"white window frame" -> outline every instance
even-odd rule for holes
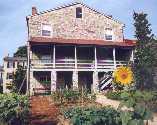
[[[41,26],[41,36],[44,37],[52,37],[53,32],[52,25],[50,24],[42,23]],[[46,26],[47,25],[48,26],[49,24],[50,28],[49,26],[50,30],[50,36],[43,35],[42,30],[43,32],[43,27],[45,25]],[[47,31],[49,31],[48,29]],[[47,28],[48,28],[48,27],[47,26]]]
[[[113,29],[111,28],[105,28],[105,30],[104,39],[107,41],[114,41],[114,36]],[[107,39],[106,39],[106,35],[109,35],[107,36],[111,35],[112,37],[112,39],[111,40]]]

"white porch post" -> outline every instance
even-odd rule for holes
[[[95,55],[95,69],[97,69],[97,47],[96,46],[94,47],[95,53],[94,51]]]
[[[53,68],[55,68],[55,64],[56,60],[55,62],[56,56],[56,46],[54,44],[53,51]]]
[[[30,95],[33,95],[34,93],[33,89],[35,85],[35,79],[34,81],[33,71],[30,71],[30,82],[29,87]]]
[[[98,85],[99,84],[98,81],[98,73],[99,72],[95,71],[93,73],[93,91],[94,93],[98,93],[99,92]]]
[[[134,50],[132,48],[131,54],[130,61],[134,63]]]
[[[116,50],[117,49],[113,48],[113,57],[114,65],[114,69],[116,69]]]
[[[31,43],[27,42],[27,65],[26,78],[26,93],[30,95],[31,94],[30,89],[30,59],[32,59],[32,53],[30,48],[30,44]],[[31,56],[31,57],[30,58],[30,56]]]
[[[75,70],[73,72],[72,78],[73,86],[73,90],[78,90],[78,77],[77,64],[77,48],[75,44]]]
[[[56,79],[57,76],[56,71],[52,70],[54,71],[51,71],[51,92],[57,91],[56,90],[56,85],[57,77]]]
[[[77,69],[77,48],[75,44],[75,69]]]
[[[76,71],[73,71],[72,81],[73,83],[73,90],[78,90],[78,71],[74,70]]]

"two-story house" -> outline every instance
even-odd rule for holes
[[[126,65],[129,61],[133,61],[133,53],[135,42],[132,40],[125,39],[123,34],[124,24],[120,22],[112,17],[98,11],[88,6],[81,2],[76,2],[65,5],[49,10],[38,12],[36,7],[32,7],[32,15],[26,17],[28,29],[28,69],[27,71],[28,75],[27,79],[28,89],[32,95],[36,90],[45,91],[50,91],[52,92],[62,88],[85,89],[96,92],[98,91],[99,80],[103,77],[104,73],[110,71],[114,71],[118,66],[122,65]]]
[[[13,76],[16,71],[18,67],[18,65],[23,66],[26,70],[27,64],[27,58],[21,57],[10,57],[6,56],[8,57],[4,57],[3,62],[3,93],[8,93],[12,90],[13,80]]]

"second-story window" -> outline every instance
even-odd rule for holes
[[[82,8],[81,7],[77,7],[76,10],[76,18],[82,18]]]
[[[106,28],[105,31],[105,40],[107,40],[112,41],[113,39],[113,30],[110,28]]]
[[[13,68],[14,65],[13,62],[7,62],[7,68]]]
[[[42,36],[51,36],[52,32],[52,29],[51,25],[47,24],[42,24]]]

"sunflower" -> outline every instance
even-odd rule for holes
[[[133,81],[133,73],[130,67],[122,66],[118,68],[114,71],[113,75],[114,79],[114,80],[116,83],[120,83],[122,85],[130,85]]]

